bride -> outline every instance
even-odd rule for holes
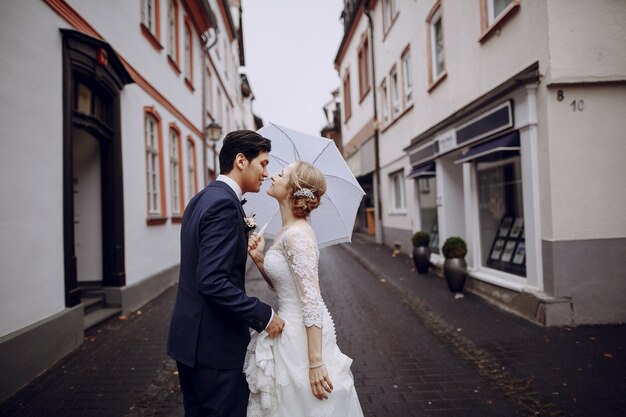
[[[326,188],[325,178],[318,169],[309,163],[298,161],[289,165],[281,172],[271,177],[272,184],[267,193],[278,201],[282,220],[282,228],[270,249],[264,254],[265,241],[263,236],[251,235],[249,242],[249,253],[268,285],[278,294],[279,314],[285,321],[283,333],[274,339],[270,339],[266,332],[259,333],[253,332],[247,352],[244,369],[251,392],[247,412],[247,417],[285,417],[326,416],[363,417],[350,368],[352,360],[341,352],[337,345],[334,324],[321,296],[318,279],[318,265],[319,253],[314,232],[306,218],[318,206]]]

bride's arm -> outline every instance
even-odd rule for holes
[[[303,307],[303,321],[306,329],[309,365],[309,379],[313,395],[320,400],[329,398],[327,394],[332,392],[333,386],[322,358],[322,334],[324,305],[321,296],[318,277],[318,266],[319,252],[314,238],[302,231],[296,231],[286,237],[285,242],[285,248],[288,258],[290,268],[293,273]]]
[[[322,329],[316,326],[306,327],[308,348],[309,368],[309,378],[313,395],[320,400],[329,398],[327,394],[333,391],[333,385],[328,375],[327,370],[322,357]]]
[[[264,269],[264,252],[265,240],[263,236],[258,236],[254,234],[250,236],[248,244],[248,253],[260,272],[263,278],[267,283],[271,290],[275,290],[271,280],[267,275]]]

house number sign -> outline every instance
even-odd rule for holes
[[[580,99],[573,99],[569,104],[570,107],[573,112],[580,112],[584,111],[585,105],[584,100]],[[563,90],[558,90],[557,93],[557,100],[560,102],[564,100],[565,99]]]

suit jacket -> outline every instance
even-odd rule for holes
[[[248,343],[250,339],[249,326],[260,332],[266,327],[271,317],[271,307],[255,298],[246,296],[244,283],[247,254],[247,242],[244,225],[244,212],[235,192],[224,182],[214,181],[191,200],[184,213],[181,231],[181,256],[178,292],[171,320],[168,339],[168,354],[177,361],[191,367],[206,367],[220,369],[242,369]]]

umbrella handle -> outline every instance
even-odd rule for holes
[[[274,213],[267,222],[261,229],[258,234],[259,237],[261,237],[273,219],[280,210],[279,209],[274,212]]]
[[[261,237],[265,231],[268,226],[271,220],[270,218],[270,221],[267,222],[261,229],[258,234],[259,237]]]

